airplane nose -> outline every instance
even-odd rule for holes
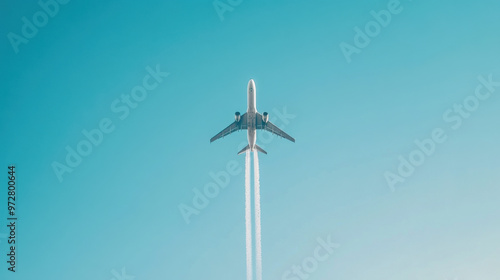
[[[255,85],[253,78],[252,80],[251,78],[248,85],[250,88],[250,86],[254,87]]]

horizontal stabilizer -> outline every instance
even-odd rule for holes
[[[267,152],[257,145],[255,143],[255,149],[260,152],[264,154],[267,154]]]
[[[238,155],[239,155],[245,152],[250,149],[250,146],[248,145],[244,148],[239,152],[238,151]]]
[[[267,154],[267,152],[257,145],[255,145],[254,148],[254,153],[256,149],[257,151],[262,153]],[[246,151],[251,150],[249,145],[248,145],[242,149],[242,150],[238,152],[238,156],[239,155],[246,152]]]

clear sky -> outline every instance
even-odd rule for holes
[[[246,110],[246,85],[252,77],[257,86],[257,108],[296,139],[296,144],[258,132],[258,142],[269,154],[260,156],[263,270],[264,279],[343,279],[398,280],[499,279],[500,243],[499,203],[500,107],[499,1],[351,1],[219,1],[203,1],[72,1],[43,8],[35,1],[1,1],[1,125],[0,168],[5,174],[0,192],[0,279],[117,279],[135,276],[135,280],[174,279],[241,279],[245,278],[244,157],[236,155],[247,136],[241,131],[209,145],[209,139],[234,120],[234,112]],[[17,185],[16,272],[7,271],[7,165],[16,164]],[[209,200],[208,205],[185,218],[178,207],[194,207],[192,198],[208,184],[215,182],[211,175],[231,171],[227,185]],[[341,245],[329,252],[320,245],[318,238]],[[87,153],[79,160],[67,150]],[[90,147],[83,130],[95,136]],[[314,253],[321,247],[322,262]],[[291,272],[295,264],[303,274]],[[132,91],[139,101],[130,100]]]

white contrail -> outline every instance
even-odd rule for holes
[[[246,242],[246,251],[247,273],[247,280],[252,280],[252,269],[253,271],[252,262],[252,235],[251,204],[251,196],[250,173],[250,151],[246,151],[245,172],[245,208]]]
[[[256,280],[262,280],[262,264],[261,241],[261,236],[260,203],[260,182],[259,167],[258,152],[254,150],[254,186],[255,222],[255,232],[256,254]]]

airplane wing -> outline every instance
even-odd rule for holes
[[[295,139],[280,129],[275,125],[269,121],[265,122],[263,121],[263,117],[260,113],[256,113],[256,128],[259,129],[263,129],[288,140],[295,142]]]
[[[218,139],[226,136],[236,131],[243,129],[247,129],[247,115],[245,112],[242,116],[241,114],[240,120],[234,122],[227,127],[209,140],[212,142]]]

